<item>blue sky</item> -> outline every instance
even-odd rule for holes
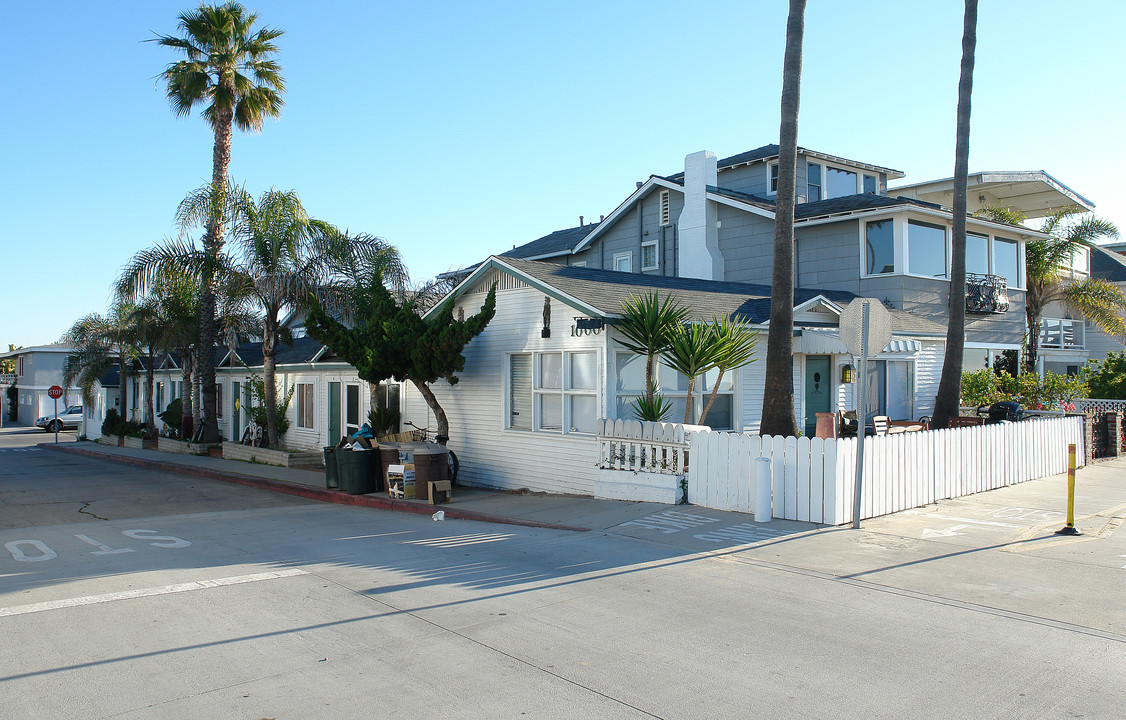
[[[284,114],[257,135],[236,134],[230,173],[256,195],[273,186],[297,190],[311,215],[350,229],[379,235],[400,248],[415,279],[424,279],[613,210],[647,175],[677,172],[686,154],[707,148],[722,157],[776,141],[786,2],[507,3],[249,2],[265,23],[286,29],[279,58],[288,84]],[[54,342],[79,316],[106,308],[111,283],[129,256],[174,232],[173,215],[180,198],[210,178],[212,135],[200,117],[178,118],[170,111],[156,76],[174,57],[145,38],[176,31],[175,17],[188,3],[153,1],[110,3],[21,3],[7,7],[0,43],[3,77],[0,245],[4,259],[0,285],[0,348]],[[1062,13],[1058,2],[982,2],[973,103],[970,170],[1044,170],[1098,204],[1098,212],[1126,229],[1123,134],[1126,3],[1083,2]],[[807,9],[799,145],[902,170],[910,183],[951,175],[963,5],[949,0],[847,3],[813,0]]]

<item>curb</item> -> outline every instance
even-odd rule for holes
[[[81,448],[44,443],[37,446],[50,450],[117,462],[145,468],[221,481],[283,493],[323,502],[431,516],[436,509],[444,511],[446,518],[576,532],[589,532],[586,528],[512,518],[445,506],[425,505],[387,498],[364,495],[352,495],[339,491],[290,483],[237,473],[220,471],[183,465],[171,462],[111,454]]]

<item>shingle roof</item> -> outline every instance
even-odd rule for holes
[[[523,258],[541,257],[569,253],[591,232],[597,227],[600,223],[592,223],[556,231],[501,254],[502,257]]]
[[[275,361],[277,365],[305,364],[313,361],[323,346],[320,342],[309,336],[294,338],[292,345],[288,345],[283,342],[279,344],[275,357]],[[239,345],[236,349],[236,353],[245,365],[251,368],[261,367],[263,363],[262,347],[261,342],[249,342]],[[226,355],[226,348],[222,348],[222,354]],[[237,361],[233,364],[238,365]]]
[[[770,287],[765,285],[649,275],[602,270],[516,259],[499,258],[506,264],[565,294],[593,307],[605,315],[620,314],[621,302],[631,293],[642,293],[653,290],[675,294],[691,311],[691,319],[708,320],[717,314],[744,319],[756,324],[765,322],[769,319],[771,296]],[[897,309],[890,309],[894,332],[910,334],[945,335],[945,326],[928,319]],[[795,307],[820,295],[840,306],[846,305],[858,296],[848,292],[799,287],[794,294]]]
[[[909,198],[891,197],[869,193],[865,193],[795,204],[795,219],[804,219],[836,214],[907,205],[938,210],[946,210],[941,205]],[[750,204],[774,212],[776,205],[775,199],[720,187],[708,186],[709,192]]]
[[[1118,253],[1101,247],[1094,247],[1090,254],[1090,268],[1092,277],[1112,282],[1126,282],[1126,258]]]

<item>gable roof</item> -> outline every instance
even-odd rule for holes
[[[1115,283],[1126,282],[1126,258],[1118,253],[1103,247],[1096,246],[1091,249],[1090,256],[1090,269],[1091,277]]]
[[[690,310],[690,319],[700,321],[710,320],[714,315],[724,315],[757,324],[766,323],[769,318],[771,298],[770,287],[765,285],[628,273],[493,256],[453,291],[455,295],[473,285],[485,271],[495,268],[510,274],[553,297],[588,313],[606,318],[616,318],[619,314],[622,301],[632,293],[639,294],[652,290],[665,294],[675,294]],[[901,334],[945,336],[945,326],[917,315],[896,309],[888,309],[892,316],[894,331]],[[794,294],[794,306],[800,306],[822,297],[837,308],[842,308],[858,296],[848,292],[799,287]]]
[[[556,231],[513,249],[500,254],[503,257],[534,259],[552,257],[571,253],[578,244],[598,227],[601,223],[590,223],[579,226]]]

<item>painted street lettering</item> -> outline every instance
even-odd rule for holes
[[[715,543],[729,542],[750,543],[779,538],[787,533],[781,531],[763,527],[750,523],[721,528],[707,533],[693,535],[697,539]]]
[[[5,542],[4,547],[16,562],[35,563],[52,560],[58,557],[58,553],[40,539],[21,539]],[[126,537],[136,540],[148,541],[148,545],[159,548],[184,548],[192,545],[190,541],[172,535],[159,535],[157,530],[141,529],[131,529],[120,532]],[[88,552],[92,555],[99,556],[136,552],[133,548],[114,548],[88,535],[75,533],[74,538],[98,549]]]
[[[683,530],[696,528],[709,523],[719,522],[719,519],[677,511],[665,511],[622,523],[616,527],[624,527],[631,526],[660,532],[664,534],[676,533]]]

